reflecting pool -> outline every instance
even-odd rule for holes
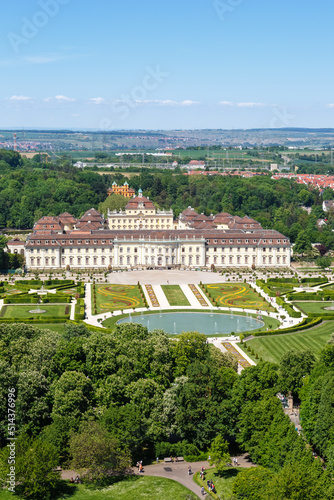
[[[118,321],[117,324],[132,322],[146,326],[148,330],[161,329],[170,334],[178,334],[185,331],[198,331],[209,336],[217,334],[230,334],[231,332],[238,333],[258,329],[264,326],[264,322],[256,319],[250,316],[242,316],[233,314],[205,313],[179,312],[167,313],[160,313],[145,315],[131,315]]]

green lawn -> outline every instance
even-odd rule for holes
[[[200,479],[199,474],[196,474],[196,482],[201,486],[207,486],[207,480],[212,480],[216,490],[217,495],[221,495],[221,498],[226,499],[232,498],[232,488],[235,477],[245,468],[226,467],[221,475],[218,475],[217,468],[207,469],[204,481]],[[205,498],[209,498],[207,494]]]
[[[245,283],[218,283],[214,284],[210,284],[204,285],[204,288],[206,295],[210,294],[213,299],[218,302],[218,306],[231,307],[235,307],[260,310],[273,311],[275,310],[255,292],[253,288],[249,285]],[[217,304],[211,298],[211,303]]]
[[[64,333],[65,323],[54,323],[46,324],[48,323],[43,323],[41,324],[36,324],[35,326],[41,329],[45,329],[53,331],[59,333]]]
[[[313,302],[309,301],[302,301],[300,302],[294,302],[293,304],[306,314],[313,313],[315,313],[321,315],[322,313],[333,314],[334,314],[334,310],[326,310],[326,308],[331,307],[332,307],[332,301],[317,301]]]
[[[190,306],[190,304],[188,300],[179,285],[161,285],[161,287],[168,301],[171,306]]]
[[[47,312],[41,313],[30,313],[29,311],[38,309],[38,304],[21,305],[15,304],[17,305],[4,305],[1,311],[1,317],[14,319],[39,317],[44,319],[50,317],[64,317],[66,308],[69,310],[68,314],[70,314],[70,304],[66,305],[62,304],[51,305],[47,304],[40,304],[40,309]]]
[[[313,329],[291,334],[276,335],[253,339],[247,342],[251,347],[264,361],[279,362],[285,352],[294,349],[300,351],[308,349],[312,351],[316,356],[326,343],[334,331],[334,321],[329,321],[321,324]],[[249,356],[252,358],[256,361],[254,356]],[[250,355],[246,350],[248,355]]]
[[[111,486],[99,490],[89,489],[82,485],[73,485],[69,483],[65,489],[66,493],[62,493],[54,497],[54,500],[59,500],[65,498],[69,500],[149,500],[197,500],[197,498],[190,490],[178,483],[172,480],[158,477],[146,476],[141,477],[135,476],[129,476],[126,480],[118,482]],[[11,500],[15,498],[18,500],[23,500],[23,497],[14,496],[8,490],[0,492],[0,500]]]
[[[124,309],[145,307],[144,303],[141,297],[139,289],[137,285],[128,285],[104,284],[102,285],[96,285],[96,314],[100,314],[109,311],[122,310]],[[92,291],[92,310],[94,310],[93,305],[93,288]]]

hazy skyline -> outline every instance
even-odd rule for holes
[[[333,38],[331,27],[334,5],[327,0],[317,4],[308,0],[270,2],[262,0],[204,0],[161,3],[156,0],[118,2],[103,0],[93,2],[74,0],[17,0],[14,4],[6,3],[2,6],[0,60],[2,75],[0,87],[0,127],[40,127],[85,128],[106,130],[119,129],[227,128],[332,127],[334,122],[333,69],[331,65]]]

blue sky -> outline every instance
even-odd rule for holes
[[[332,62],[334,1],[288,0],[122,0],[17,0],[13,2],[3,2],[0,23],[1,42],[0,47],[0,127],[88,128],[105,130],[138,128],[143,129],[313,127],[334,127],[333,66]]]

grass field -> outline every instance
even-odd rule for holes
[[[161,287],[168,301],[171,306],[190,306],[190,304],[179,285],[161,285]]]
[[[71,500],[159,500],[196,500],[197,498],[190,490],[178,483],[172,480],[163,478],[146,476],[147,477],[129,476],[126,480],[118,482],[111,486],[97,490],[85,488],[85,485],[73,485],[69,483],[65,485],[64,490],[65,491],[54,497],[54,500],[66,499]],[[0,492],[0,500],[11,500],[15,498],[18,500],[23,500],[23,497],[15,496],[6,490]]]
[[[313,313],[320,314],[325,313],[330,314],[334,314],[334,310],[326,310],[326,308],[331,307],[332,307],[332,301],[324,301],[326,302],[318,301],[313,302],[307,301],[303,301],[299,302],[294,302],[293,304],[306,314]]]
[[[35,326],[41,329],[46,329],[59,333],[64,333],[65,323],[54,323],[46,324],[48,323],[43,323],[41,324],[36,324]]]
[[[204,481],[200,479],[200,476],[196,474],[196,482],[201,486],[207,486],[207,480],[212,480],[216,490],[217,495],[222,495],[221,498],[227,499],[232,498],[232,489],[233,483],[236,477],[244,468],[239,468],[226,467],[223,472],[222,475],[218,475],[217,468],[207,469]],[[208,495],[205,496],[208,498]]]
[[[105,284],[103,285],[96,285],[96,298],[97,314],[105,312],[140,307],[145,307],[137,285],[119,285]]]
[[[1,317],[14,319],[39,317],[43,318],[52,317],[54,318],[59,317],[64,317],[66,308],[69,310],[68,315],[70,312],[70,305],[57,304],[55,305],[44,304],[40,304],[40,309],[47,312],[41,313],[33,313],[29,312],[29,311],[38,309],[38,304],[30,304],[28,305],[6,305],[2,307],[1,313]]]
[[[230,283],[224,283],[220,284],[212,284],[204,285],[213,298],[218,301],[219,306],[244,308],[249,309],[256,309],[270,311],[274,311],[274,309],[256,293],[248,284]]]
[[[308,331],[295,333],[296,334],[285,334],[252,339],[247,342],[256,353],[266,361],[278,363],[285,352],[294,349],[298,351],[302,351],[308,349],[312,351],[316,356],[325,345],[334,331],[334,324],[332,321],[328,321]],[[255,356],[252,356],[247,352],[250,357],[255,360]]]

